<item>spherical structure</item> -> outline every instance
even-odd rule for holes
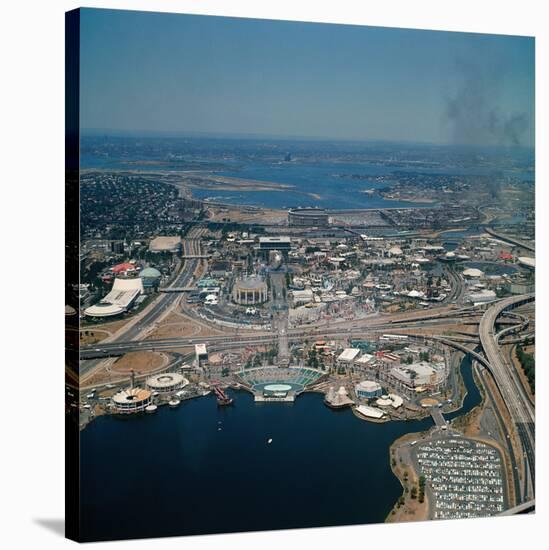
[[[181,389],[189,383],[187,379],[178,373],[165,373],[152,376],[147,379],[146,385],[149,390],[161,393],[169,393]]]
[[[143,411],[150,405],[152,396],[151,391],[141,388],[135,387],[120,391],[112,397],[112,403],[117,412],[124,414],[128,414]]]
[[[139,277],[142,281],[144,289],[150,289],[155,287],[159,285],[161,274],[157,269],[151,267],[147,267],[140,272]]]
[[[268,300],[268,292],[266,283],[259,277],[247,277],[249,278],[242,279],[236,282],[233,288],[233,299],[237,304],[244,305],[251,305],[263,303]]]
[[[364,380],[359,383],[355,386],[355,391],[358,397],[369,398],[378,397],[382,395],[382,389],[379,383],[372,381],[368,380]]]
[[[152,267],[147,267],[140,272],[139,276],[142,278],[156,279],[161,277],[161,272],[156,269]]]
[[[319,208],[305,207],[307,208],[296,208],[288,211],[288,222],[290,226],[305,226],[310,227],[327,226],[329,223],[329,217],[327,212],[325,209]]]

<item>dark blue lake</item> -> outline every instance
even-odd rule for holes
[[[303,394],[292,404],[256,404],[248,393],[236,392],[234,407],[218,408],[213,396],[186,401],[176,411],[163,406],[155,415],[121,419],[107,416],[98,418],[81,433],[81,474],[82,536],[84,540],[97,540],[355,524],[383,522],[401,492],[401,485],[390,469],[389,446],[404,433],[428,430],[433,420],[373,424],[356,418],[350,410],[335,412],[325,407],[320,394]],[[480,395],[472,379],[470,361],[463,360],[462,370],[468,391],[463,410],[448,417],[464,413],[480,402]]]

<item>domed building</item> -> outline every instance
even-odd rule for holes
[[[237,281],[234,285],[232,295],[234,302],[241,305],[251,305],[260,304],[266,302],[268,298],[268,292],[267,285],[261,277],[257,276],[252,276]]]
[[[141,278],[144,290],[147,291],[151,291],[158,288],[160,282],[161,276],[161,272],[155,268],[151,267],[147,267],[139,273],[139,277]]]
[[[355,387],[355,392],[359,398],[369,398],[380,397],[382,394],[382,388],[380,384],[374,381],[369,380],[365,380],[358,383]]]
[[[112,404],[117,413],[124,414],[129,414],[143,411],[146,407],[150,405],[152,400],[152,395],[151,391],[137,387],[132,387],[119,392],[112,397]]]
[[[178,373],[164,373],[160,374],[154,375],[147,379],[146,384],[147,388],[152,391],[161,394],[167,394],[179,390],[189,384],[188,380]]]

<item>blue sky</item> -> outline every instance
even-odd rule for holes
[[[368,139],[492,144],[532,144],[534,131],[534,42],[533,38],[321,24],[107,10],[83,9],[81,19],[81,129],[103,129],[129,133],[152,132],[243,134],[322,137],[340,139]]]

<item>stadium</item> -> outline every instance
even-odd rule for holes
[[[290,209],[288,212],[288,222],[290,226],[307,227],[321,227],[329,225],[329,216],[325,209],[308,207]]]
[[[258,367],[240,371],[236,373],[242,384],[250,391],[254,394],[255,401],[294,401],[295,397],[304,391],[310,386],[318,382],[325,374],[324,372],[316,369],[305,367],[290,367],[286,368],[274,367]]]

